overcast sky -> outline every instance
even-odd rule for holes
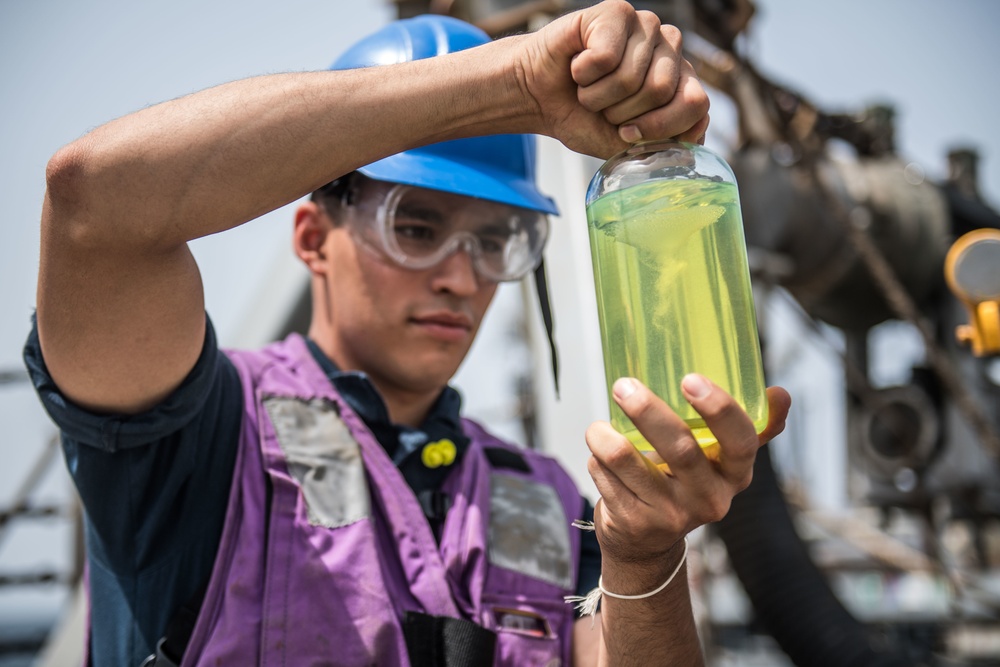
[[[0,0],[0,319],[0,370],[20,367],[20,353],[34,301],[38,248],[38,219],[44,187],[44,165],[55,150],[103,122],[141,107],[229,80],[262,73],[325,68],[345,46],[385,21],[394,9],[382,0],[281,0],[138,2],[134,0]],[[957,144],[978,146],[982,153],[982,186],[989,200],[1000,203],[1000,134],[996,130],[998,46],[995,33],[1000,21],[1000,4],[992,0],[843,0],[836,2],[761,0],[749,43],[750,53],[764,73],[801,92],[828,110],[858,110],[872,102],[892,102],[898,110],[898,143],[901,153],[923,165],[930,178],[944,177],[946,149]],[[286,210],[222,236],[197,242],[195,249],[204,274],[208,306],[223,339],[251,304],[272,252],[288,252],[289,215]],[[50,429],[29,389],[0,386],[0,416],[6,423],[0,446],[0,505],[4,504]],[[732,133],[726,99],[715,99],[713,115],[717,138]],[[0,544],[0,571],[20,565],[25,559]],[[560,202],[560,207],[582,206],[582,202]],[[65,481],[60,477],[51,483],[54,490]],[[59,556],[33,554],[42,560]],[[6,599],[0,590],[0,612]]]

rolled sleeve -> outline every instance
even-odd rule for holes
[[[102,414],[88,411],[72,403],[62,394],[49,373],[44,360],[38,336],[37,323],[33,316],[31,331],[24,349],[24,359],[26,367],[44,408],[67,439],[111,453],[156,442],[186,427],[196,417],[215,386],[221,356],[210,320],[206,322],[205,337],[202,351],[195,365],[179,387],[162,402],[146,412],[134,415]]]

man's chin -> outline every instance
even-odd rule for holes
[[[405,375],[409,378],[411,383],[425,391],[438,391],[451,381],[465,357],[464,351],[459,357],[452,349],[451,354],[443,354],[439,352],[422,355],[414,355],[413,360],[403,370]]]

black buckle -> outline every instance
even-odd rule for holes
[[[418,501],[425,515],[429,521],[438,523],[443,522],[451,505],[451,501],[448,495],[442,492],[438,489],[422,490],[417,495]]]
[[[163,649],[166,640],[166,636],[157,642],[155,653],[150,655],[141,663],[140,667],[178,667],[178,664],[171,658],[167,656]]]

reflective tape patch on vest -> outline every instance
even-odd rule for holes
[[[571,556],[568,523],[561,500],[553,487],[521,477],[494,472],[491,476],[491,492],[489,534],[489,560],[494,565],[523,573],[567,589],[572,588]]]
[[[360,447],[338,414],[334,405],[321,399],[306,400],[276,396],[264,398],[263,403],[272,423],[290,473],[300,485],[308,511],[308,518],[311,525],[333,528],[348,525],[371,516],[370,499]]]

